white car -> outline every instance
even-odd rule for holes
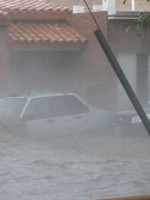
[[[110,112],[94,108],[89,105],[78,96],[75,94],[70,93],[64,94],[56,94],[28,95],[20,96],[6,97],[0,98],[0,109],[1,113],[8,113],[5,118],[8,117],[11,122],[7,123],[7,120],[3,120],[3,114],[1,115],[0,119],[0,123],[6,127],[10,125],[9,130],[10,128],[16,126],[16,129],[18,125],[17,123],[12,127],[13,121],[13,117],[9,116],[15,115],[19,117],[24,123],[26,131],[26,133],[30,136],[42,137],[53,136],[81,133],[88,131],[95,131],[99,133],[105,133],[111,123],[110,123],[112,116]]]

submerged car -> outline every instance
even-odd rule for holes
[[[92,132],[95,131],[99,133],[104,133],[109,127],[112,115],[109,111],[99,110],[101,109],[94,108],[88,104],[75,94],[70,93],[66,94],[56,94],[28,95],[20,96],[6,97],[0,98],[0,111],[2,114],[0,118],[0,125],[2,125],[10,130],[12,126],[14,128],[18,128],[18,121],[15,125],[13,122],[13,118],[17,117],[19,120],[20,118],[19,125],[20,123],[24,124],[26,134],[30,136],[42,137],[49,136],[53,136],[70,134],[83,133],[88,131]],[[9,122],[7,124],[7,118]],[[8,127],[10,123],[11,127]]]
[[[144,130],[144,127],[142,122],[140,118],[135,110],[122,110],[124,111],[119,111],[114,113],[113,120],[113,124],[114,128],[120,128],[120,130],[121,132],[126,134],[129,133],[131,134],[135,132],[136,133],[138,133],[138,131],[141,135],[141,131]],[[149,120],[150,120],[150,105],[148,104],[142,108],[144,109],[144,110]]]

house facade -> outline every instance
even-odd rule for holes
[[[104,108],[110,106],[108,95],[109,91],[111,91],[107,82],[110,72],[107,61],[102,50],[95,37],[93,32],[97,29],[89,13],[72,14],[72,9],[69,7],[59,5],[55,3],[35,0],[18,1],[10,0],[8,2],[0,1],[0,94],[13,93],[22,93],[30,91],[45,90],[53,92],[74,92],[79,94],[95,106],[99,106]],[[102,12],[94,13],[104,34],[107,38],[107,12]]]
[[[122,1],[116,0],[116,12],[112,15],[108,15],[108,34],[109,42],[119,62],[133,89],[140,101],[142,105],[146,105],[150,98],[150,39],[149,37],[150,31],[149,27],[146,31],[137,31],[137,11],[142,11],[149,10],[150,6],[150,2],[137,0],[132,1],[128,0],[126,4],[122,4]],[[132,108],[131,103],[120,83],[117,79],[116,81],[116,97],[117,95],[116,104],[116,108],[119,110]]]
[[[126,4],[121,3],[124,1],[120,0],[116,0],[116,11],[142,11],[149,10],[150,8],[150,3],[148,2],[146,1],[148,0],[127,0],[126,3]]]
[[[109,14],[115,14],[116,12],[123,11],[142,11],[149,10],[150,8],[150,2],[147,2],[147,0],[127,0],[125,5],[124,3],[123,5],[123,0],[88,0],[85,2],[87,2],[90,8],[93,12],[98,11],[108,11]],[[70,7],[71,8],[75,8],[75,11],[82,12],[88,12],[88,9],[87,9],[85,4],[83,0],[55,0],[55,2],[61,5]],[[52,0],[48,0],[46,1],[50,1]]]
[[[150,2],[147,2],[147,0],[127,0],[125,5],[122,0],[109,0],[95,1],[87,0],[87,2],[94,13],[93,7],[96,6],[100,9],[108,12],[107,25],[108,40],[121,66],[131,85],[138,97],[141,103],[144,105],[146,104],[150,97],[150,52],[149,45],[150,47],[149,34],[149,30],[146,31],[146,33],[141,31],[140,33],[136,31],[137,17],[136,13],[148,11],[150,10]],[[110,94],[112,101],[111,103],[115,109],[121,110],[124,109],[132,108],[131,103],[120,83],[116,77],[116,76],[113,72],[109,74],[111,82],[109,89],[111,90]],[[60,2],[65,2],[66,4],[70,2],[72,6],[81,6],[85,7],[84,12],[88,11],[85,6],[83,1],[70,0],[66,1],[65,0]]]
[[[58,4],[48,1],[31,0],[19,1],[10,0],[6,2],[0,0],[0,94],[13,93],[22,93],[30,91],[45,90],[53,92],[75,92],[84,98],[90,103],[105,109],[124,109],[132,107],[129,100],[107,60],[102,49],[94,36],[94,32],[97,28],[88,12],[78,13],[73,13],[71,4],[67,3],[76,1],[62,1]],[[142,104],[146,103],[150,96],[150,53],[149,29],[146,33],[137,34],[135,30],[136,18],[132,10],[130,12],[129,7],[125,10],[121,10],[122,3],[119,5],[118,1],[113,0],[108,2],[104,0],[100,2],[107,11],[93,12],[106,38],[109,42],[130,83]],[[95,2],[89,6],[92,8],[93,4],[98,4]]]

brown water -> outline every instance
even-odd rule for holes
[[[106,197],[115,197],[146,194],[149,194],[150,188],[150,141],[149,137],[141,138],[118,137],[116,134],[116,137],[84,136],[65,137],[59,138],[50,138],[45,141],[30,141],[5,133],[1,133],[0,150],[0,199],[17,200],[54,200],[58,199],[67,200],[75,200],[96,199]]]

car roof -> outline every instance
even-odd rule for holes
[[[17,94],[13,94],[6,96],[1,96],[0,99],[2,99],[6,98],[4,99],[8,98],[6,99],[11,98],[16,98],[14,99],[19,98],[19,99],[22,98],[31,98],[29,99],[35,98],[46,97],[53,96],[57,96],[72,95],[78,97],[78,95],[74,93],[58,93],[52,92],[54,93],[50,92],[29,92],[31,93]]]

